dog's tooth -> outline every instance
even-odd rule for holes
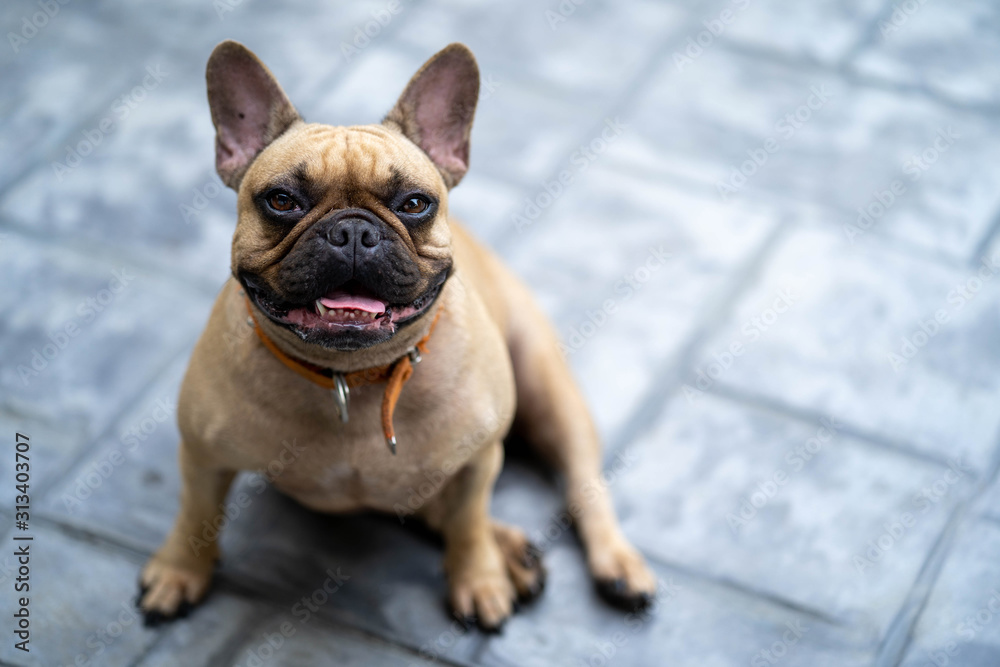
[[[325,317],[327,313],[328,309],[319,301],[321,300],[316,300],[315,305],[317,311],[321,317]]]

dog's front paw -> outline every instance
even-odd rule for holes
[[[528,602],[534,599],[543,591],[546,579],[546,572],[542,559],[542,554],[538,547],[529,541],[522,530],[494,521],[493,526],[494,535],[506,562],[507,570],[518,596],[519,602]]]
[[[136,603],[144,616],[144,624],[148,627],[153,627],[163,622],[186,616],[196,603],[201,601],[208,589],[212,578],[212,567],[195,569],[180,567],[164,562],[154,557],[145,566],[140,579],[140,592]]]
[[[450,589],[449,596],[452,609],[458,618],[467,624],[477,623],[484,630],[492,632],[499,631],[513,612],[518,594],[507,568],[504,558],[496,544],[492,543],[488,546],[477,549],[469,548],[449,559],[446,563]]]
[[[656,578],[643,557],[632,545],[623,540],[611,542],[594,549],[588,554],[589,566],[600,594],[611,604],[630,611],[639,611],[649,606],[655,597],[657,585]]]

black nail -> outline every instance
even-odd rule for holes
[[[629,611],[636,612],[642,611],[652,603],[653,596],[646,592],[634,593],[628,592],[628,586],[624,579],[619,578],[611,580],[599,580],[595,581],[598,592],[604,600],[613,606]]]

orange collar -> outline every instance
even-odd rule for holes
[[[387,381],[381,409],[381,421],[386,442],[392,454],[396,454],[396,441],[393,424],[394,410],[403,386],[413,373],[413,366],[421,361],[421,354],[427,354],[426,345],[440,316],[440,307],[435,315],[428,333],[422,338],[401,358],[387,365],[346,373],[337,372],[287,355],[265,333],[255,318],[249,297],[244,294],[248,313],[248,324],[252,325],[257,336],[269,351],[287,367],[301,376],[322,387],[333,391],[341,421],[347,423],[350,389],[362,385]]]

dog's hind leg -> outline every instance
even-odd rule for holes
[[[517,398],[516,430],[564,477],[568,507],[586,551],[590,571],[602,594],[613,603],[631,609],[644,607],[651,601],[656,589],[656,579],[640,553],[627,541],[620,528],[608,489],[601,479],[602,463],[600,439],[582,394],[575,381],[559,346],[557,335],[526,288],[513,278],[502,282],[508,307],[507,337],[515,375]]]

